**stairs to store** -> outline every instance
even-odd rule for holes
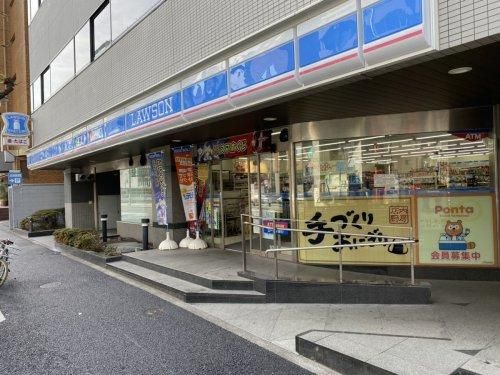
[[[108,268],[152,286],[186,302],[193,303],[266,303],[265,294],[253,290],[253,281],[236,276],[234,280],[219,280],[202,277],[184,272],[171,268],[138,259],[124,255],[121,260],[106,264]]]

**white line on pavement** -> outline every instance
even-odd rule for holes
[[[0,323],[6,320],[4,316],[0,310]]]

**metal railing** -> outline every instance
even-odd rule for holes
[[[272,231],[273,237],[273,244],[269,249],[265,250],[266,254],[274,254],[274,271],[276,281],[279,277],[278,264],[278,258],[277,254],[283,252],[289,252],[308,251],[322,249],[338,249],[339,261],[339,283],[343,283],[343,267],[342,252],[343,248],[364,247],[384,246],[391,245],[409,245],[410,267],[410,279],[411,285],[415,285],[415,272],[414,245],[419,241],[413,237],[413,227],[383,226],[377,225],[378,229],[383,227],[395,229],[402,228],[409,231],[409,236],[389,236],[374,234],[369,234],[353,233],[342,231],[342,227],[347,224],[338,224],[337,231],[328,231],[307,229],[283,228],[277,228],[284,231],[325,235],[337,235],[339,244],[302,247],[281,247],[277,231],[276,221],[301,222],[310,224],[317,223],[324,225],[326,221],[302,220],[267,218],[249,215],[250,214],[241,214],[241,230],[242,252],[243,271],[247,272],[247,257],[245,233],[245,226],[255,227],[259,228],[262,236],[262,230]],[[343,236],[370,239],[378,239],[383,241],[377,243],[371,241],[352,244],[342,244]],[[259,224],[263,220],[272,222],[272,226]],[[256,224],[254,220],[260,221]],[[249,219],[247,222],[245,218]]]

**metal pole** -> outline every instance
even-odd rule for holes
[[[102,241],[105,242],[107,242],[107,227],[108,215],[106,214],[101,214],[100,218],[101,222],[102,237]]]
[[[410,246],[410,258],[411,276],[411,285],[415,285],[415,281],[414,264],[414,243],[412,243],[408,246]],[[410,227],[410,239],[414,240],[413,235],[413,229],[414,228]]]
[[[29,220],[29,232],[33,232],[34,231],[33,228],[33,219],[30,215]]]
[[[277,246],[277,242],[276,223],[276,218],[273,218],[273,239],[274,247],[276,250]],[[278,261],[277,252],[274,253],[275,261],[275,280],[278,280]]]
[[[149,224],[150,220],[147,218],[143,218],[145,219],[141,219],[142,231],[142,240],[143,238],[142,245],[142,250],[146,250],[149,248],[148,231]]]
[[[343,283],[343,274],[342,255],[342,248],[343,247],[339,248],[339,282],[340,284]],[[339,224],[338,228],[339,240],[339,244],[342,245],[342,236],[341,225]]]
[[[258,197],[259,211],[259,217],[262,218],[262,199],[261,184],[260,165],[261,157],[260,159],[260,154],[257,154],[257,164],[256,168],[257,172]],[[259,228],[259,251],[262,251],[263,233],[263,232],[262,228]],[[258,222],[259,224],[263,224],[263,220],[259,219]]]
[[[241,214],[241,236],[242,246],[243,266],[243,271],[246,272],[247,270],[246,250],[245,235],[245,224],[244,226],[245,220],[245,214]]]

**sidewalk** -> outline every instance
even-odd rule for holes
[[[296,354],[296,335],[315,345],[378,367],[397,374],[450,374],[461,368],[461,374],[500,374],[500,282],[443,281],[431,280],[433,305],[350,305],[320,304],[192,304],[188,306],[222,321],[236,328]],[[31,240],[49,248],[53,248],[53,240],[50,236]],[[308,357],[315,357],[314,353]]]

